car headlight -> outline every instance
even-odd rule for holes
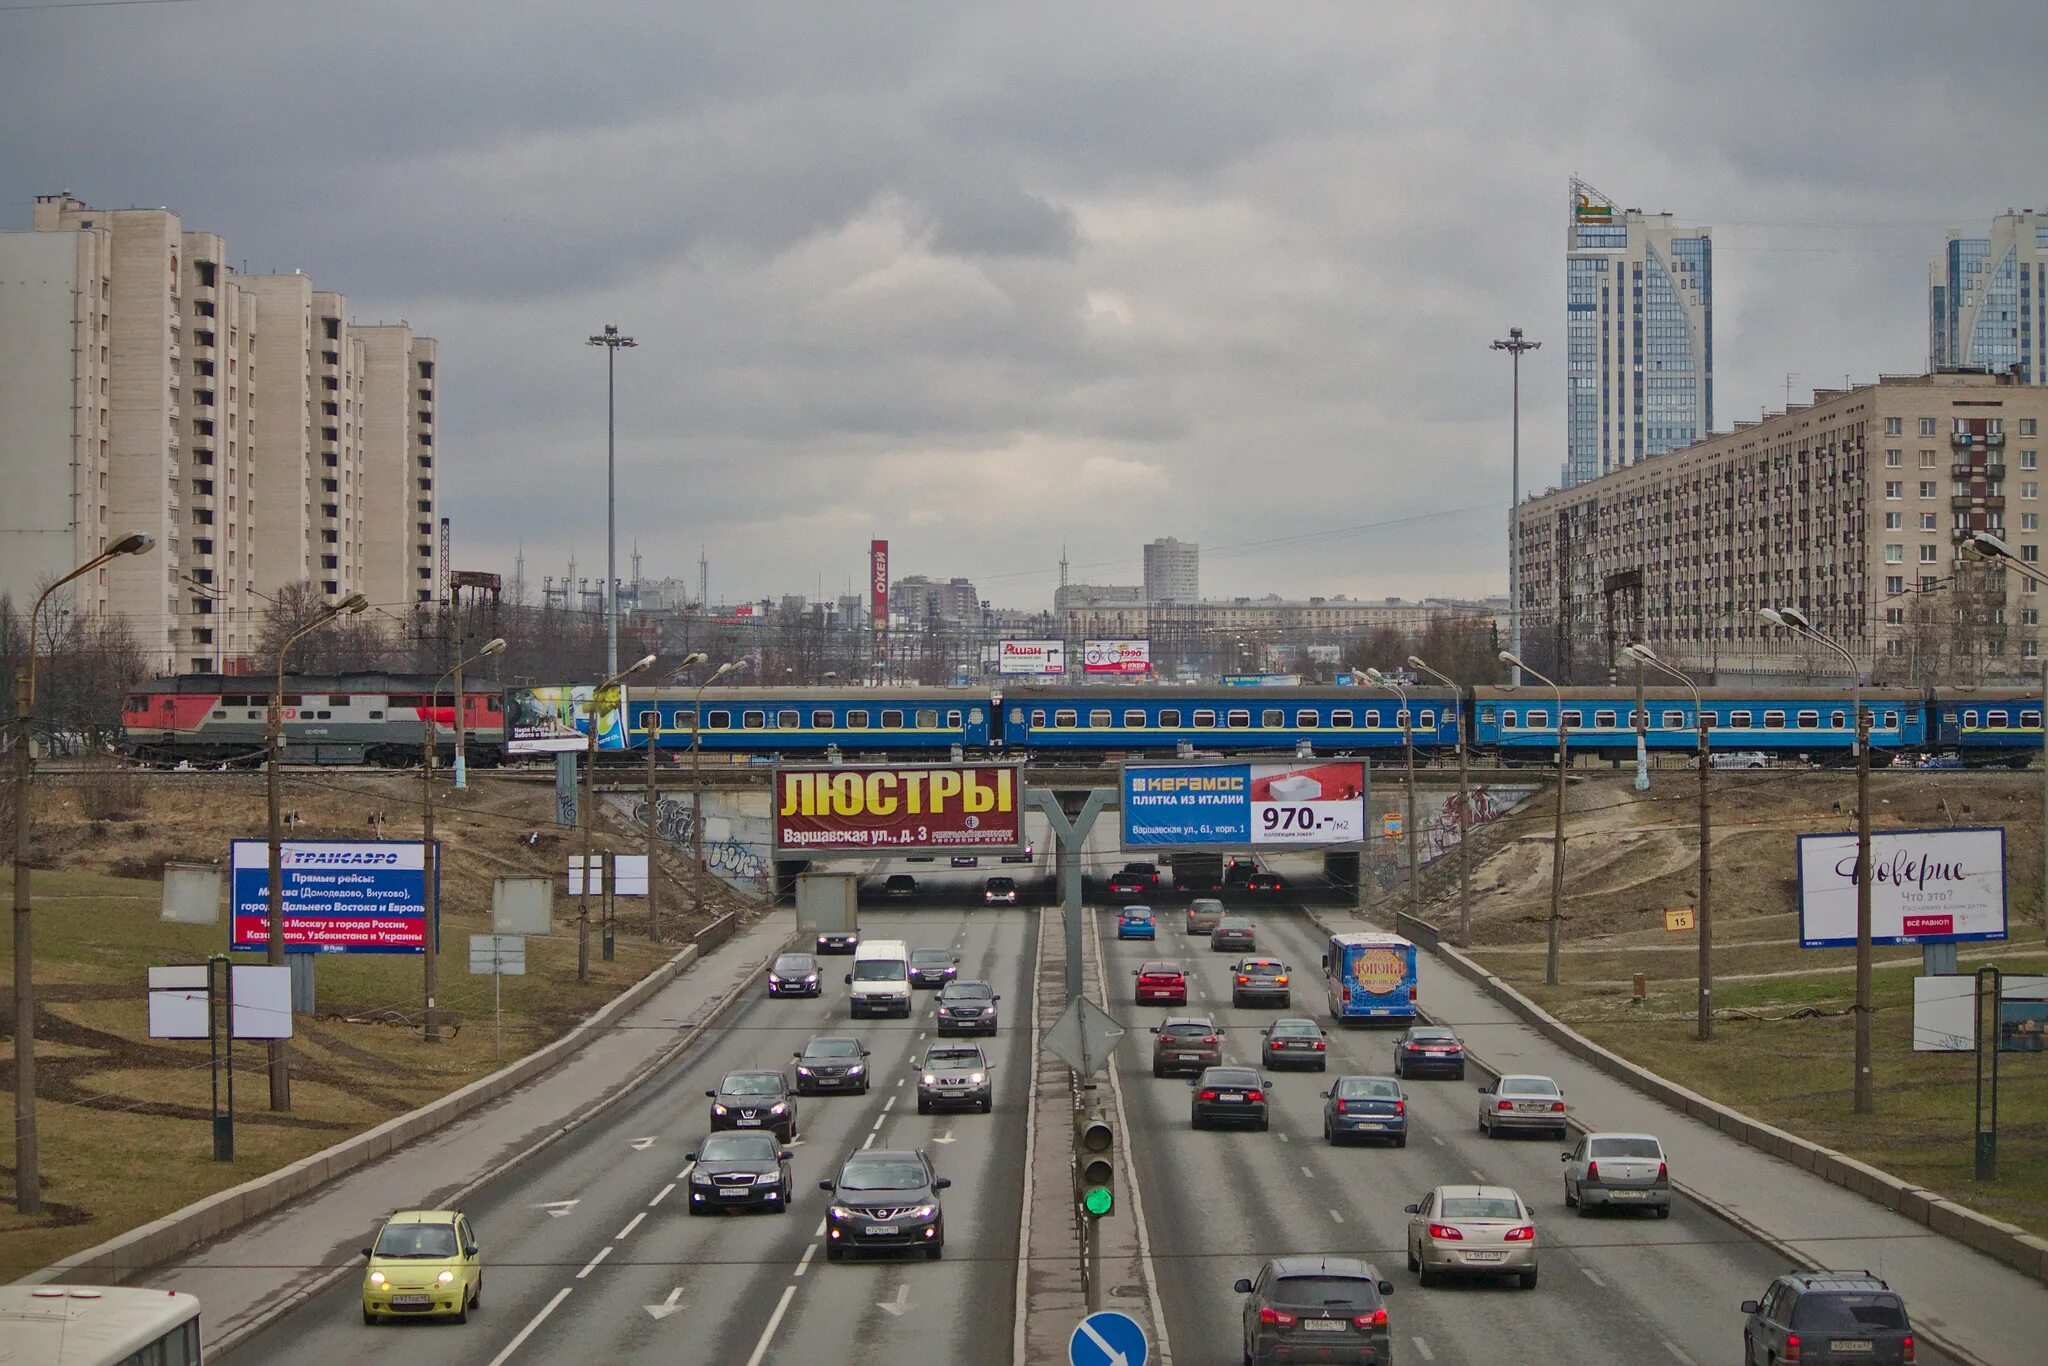
[[[443,1270],[437,1277],[437,1283],[444,1285],[452,1284],[456,1278],[454,1272],[450,1270]]]
[[[912,1218],[923,1220],[934,1218],[937,1212],[937,1205],[928,1203],[917,1207],[910,1212]]]
[[[720,1103],[715,1102],[712,1108],[712,1113],[716,1116],[722,1116],[728,1113],[727,1107]]]
[[[811,1068],[800,1064],[796,1068],[796,1073],[800,1076],[807,1076],[811,1074]]]
[[[864,1070],[864,1066],[859,1064],[853,1064],[846,1067],[846,1074],[850,1076],[862,1074]]]
[[[922,1075],[922,1084],[929,1086],[936,1084],[937,1079],[935,1075],[928,1072]]]
[[[715,1184],[715,1178],[699,1168],[692,1171],[691,1179],[692,1185],[710,1185]]]
[[[371,1271],[368,1277],[369,1283],[373,1286],[382,1287],[386,1282],[386,1276],[380,1271]]]
[[[770,1108],[770,1114],[781,1114],[785,1112],[788,1107],[783,1103],[779,1102]]]
[[[813,974],[804,979],[806,985],[816,985],[819,979],[817,975]]]
[[[858,1216],[855,1210],[838,1204],[834,1204],[829,1207],[829,1217],[836,1220],[850,1220]]]
[[[969,1079],[971,1085],[981,1085],[986,1079],[985,1073],[980,1072],[972,1073]]]

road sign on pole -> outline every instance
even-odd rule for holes
[[[1098,1075],[1106,1068],[1113,1045],[1125,1032],[1115,1019],[1086,998],[1082,997],[1073,1001],[1043,1036],[1043,1048],[1066,1063],[1084,1078]]]
[[[1150,1345],[1142,1328],[1132,1317],[1118,1311],[1101,1311],[1089,1315],[1077,1326],[1069,1340],[1069,1366],[1145,1366]]]

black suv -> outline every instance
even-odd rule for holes
[[[709,1127],[714,1132],[731,1129],[759,1129],[773,1133],[785,1144],[792,1142],[798,1132],[797,1104],[782,1073],[771,1071],[736,1071],[725,1075],[718,1087],[704,1092],[712,1101]]]
[[[994,1036],[998,1031],[998,1003],[1001,998],[986,981],[974,979],[956,979],[945,986],[939,994],[936,1011],[936,1032],[941,1036],[954,1033],[985,1033]]]
[[[849,1250],[922,1250],[929,1260],[941,1258],[945,1233],[937,1193],[951,1185],[949,1180],[937,1177],[923,1149],[897,1150],[877,1149],[853,1152],[842,1165],[836,1178],[820,1180],[819,1187],[833,1195],[827,1218],[827,1260],[840,1261]]]
[[[1247,1297],[1242,1310],[1243,1361],[1252,1363],[1305,1360],[1356,1363],[1384,1363],[1391,1360],[1390,1325],[1383,1298],[1395,1290],[1367,1261],[1345,1256],[1295,1256],[1268,1260],[1255,1278],[1239,1278],[1233,1288]]]
[[[1866,1271],[1787,1272],[1770,1283],[1761,1299],[1745,1301],[1744,1349],[1746,1366],[1765,1366],[1794,1359],[1804,1366],[1832,1366],[1846,1362],[1871,1363],[1875,1366],[1902,1366],[1915,1360],[1913,1332],[1902,1299],[1885,1281]]]

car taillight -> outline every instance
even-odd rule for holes
[[[1348,1102],[1339,1099],[1336,1104],[1336,1108],[1339,1113],[1348,1113]]]
[[[1668,1165],[1664,1162],[1660,1161],[1659,1167],[1656,1179],[1660,1182],[1668,1182]]]
[[[1280,975],[1275,978],[1276,984],[1283,985],[1288,984],[1289,980],[1288,976],[1284,975]]]
[[[1566,1109],[1565,1103],[1560,1100],[1553,1102],[1551,1109],[1554,1113],[1563,1113]]]
[[[1914,1339],[1910,1336],[1903,1338],[1902,1347],[1903,1353],[1902,1360],[1909,1365],[1916,1362]]]
[[[1389,1321],[1387,1311],[1382,1307],[1369,1314],[1359,1315],[1353,1319],[1354,1326],[1362,1330],[1377,1327],[1386,1327]]]
[[[1198,1100],[1211,1101],[1215,1100],[1217,1096],[1217,1092],[1212,1089],[1203,1089],[1198,1092]]]
[[[1801,1339],[1795,1334],[1788,1334],[1785,1345],[1784,1354],[1780,1360],[1789,1363],[1795,1363],[1802,1360]]]
[[[1423,1046],[1417,1043],[1407,1043],[1403,1045],[1404,1051],[1409,1051],[1413,1052],[1422,1051]]]
[[[1314,1041],[1313,1045],[1314,1051],[1326,1051],[1326,1045],[1325,1041],[1319,1039]]]
[[[1440,1240],[1462,1240],[1462,1233],[1455,1227],[1433,1223],[1428,1226],[1428,1236],[1433,1239]]]
[[[1248,1093],[1247,1100],[1254,1102],[1263,1102],[1265,1098],[1263,1091],[1259,1090],[1253,1090]]]
[[[1589,1159],[1585,1179],[1591,1181],[1598,1181],[1599,1177],[1597,1165],[1597,1161],[1590,1161]]]
[[[1203,1037],[1202,1042],[1205,1045],[1215,1045],[1220,1042],[1219,1037],[1214,1035]]]
[[[1262,1307],[1259,1316],[1260,1323],[1264,1325],[1272,1325],[1284,1327],[1290,1327],[1296,1324],[1297,1320],[1296,1316],[1270,1307]]]
[[[1238,984],[1248,984],[1250,980],[1249,976],[1245,975],[1241,975],[1237,977]]]
[[[1405,1114],[1405,1101],[1397,1099],[1394,1104],[1394,1113],[1398,1115]]]
[[[1524,1225],[1507,1231],[1503,1236],[1504,1241],[1531,1241],[1536,1237],[1536,1231],[1532,1225]]]
[[[1497,1102],[1497,1110],[1504,1111],[1512,1110],[1513,1106],[1513,1102],[1503,1099]]]
[[[1411,1002],[1417,999],[1417,987],[1411,986],[1408,991],[1408,997]]]

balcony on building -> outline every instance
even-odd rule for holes
[[[1951,468],[1952,477],[1958,479],[1983,478],[1997,480],[2005,478],[2006,466],[2002,460],[1996,460],[1983,463],[1954,463]]]

